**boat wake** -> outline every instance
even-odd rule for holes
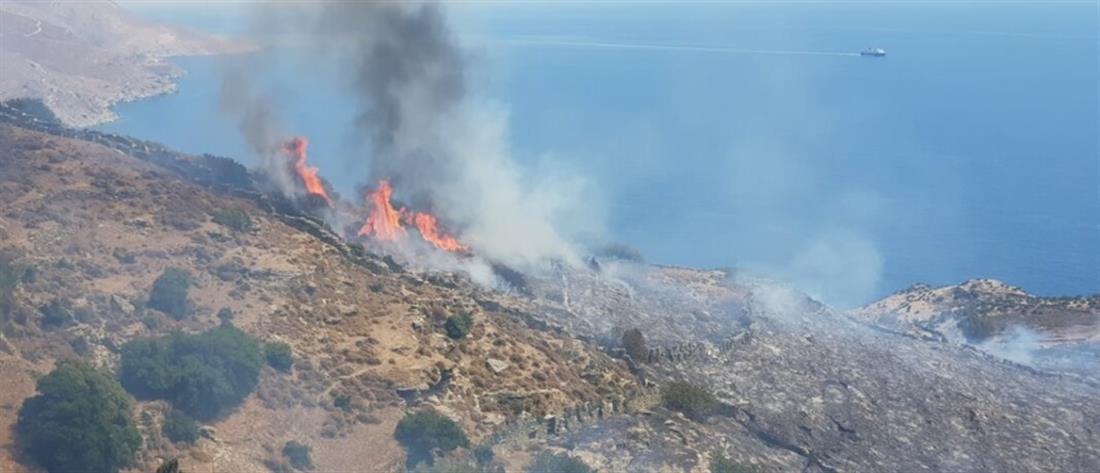
[[[618,43],[610,42],[570,40],[547,38],[509,38],[498,42],[508,46],[536,46],[605,49],[636,50],[680,52],[693,52],[727,54],[793,55],[816,56],[834,56],[859,57],[860,53],[845,52],[753,49],[720,47],[712,46],[673,44]]]

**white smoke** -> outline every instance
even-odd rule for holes
[[[976,345],[979,349],[998,357],[1021,364],[1033,366],[1037,355],[1042,348],[1041,341],[1045,338],[1038,332],[1019,325],[1014,325],[1003,332]]]

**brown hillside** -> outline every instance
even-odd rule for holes
[[[13,460],[17,453],[9,434],[22,400],[33,393],[33,378],[64,357],[88,356],[107,369],[116,366],[119,347],[127,340],[179,330],[194,332],[218,325],[218,309],[231,308],[235,324],[263,341],[284,341],[292,346],[296,364],[289,375],[265,367],[258,390],[239,410],[211,425],[213,432],[186,452],[178,452],[158,434],[163,403],[140,402],[136,416],[146,442],[139,471],[151,471],[162,457],[182,454],[185,471],[266,471],[263,460],[276,457],[285,440],[303,439],[312,444],[318,471],[363,471],[365,458],[373,470],[392,470],[402,463],[404,453],[391,438],[394,426],[409,404],[423,403],[459,421],[475,441],[516,415],[538,416],[590,401],[612,399],[635,385],[625,366],[579,341],[526,327],[517,317],[497,312],[500,296],[484,292],[460,276],[419,274],[391,266],[371,255],[352,260],[337,247],[287,224],[285,219],[245,198],[218,194],[184,180],[171,171],[96,144],[0,125],[0,198],[5,203],[0,218],[0,248],[34,271],[34,278],[17,289],[13,308],[2,322],[0,366],[7,387],[0,391],[0,471],[27,471]],[[153,281],[167,266],[186,269],[197,279],[189,297],[195,308],[181,322],[143,305]],[[69,326],[44,328],[38,308],[57,298],[66,300],[78,320]],[[446,315],[471,312],[475,322],[471,335],[458,343],[448,338],[441,325]],[[213,222],[211,216],[226,209],[241,209],[251,217],[253,228],[240,233]],[[351,400],[345,409],[333,406],[336,398]],[[449,380],[449,389],[430,389],[438,383]]]

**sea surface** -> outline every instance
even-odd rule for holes
[[[514,158],[531,166],[549,159],[597,182],[602,193],[590,197],[606,209],[608,237],[638,248],[651,262],[702,267],[735,267],[780,278],[842,307],[861,304],[916,283],[955,284],[970,278],[997,278],[1044,296],[1100,293],[1100,10],[1095,2],[855,3],[752,3],[679,5],[607,4],[580,6],[477,4],[456,7],[449,14],[468,51],[475,94],[508,109]],[[346,195],[366,179],[366,166],[352,163],[355,108],[339,80],[340,66],[287,49],[259,53],[279,58],[279,66],[264,69],[262,87],[281,106],[287,129],[311,138],[311,161]],[[207,152],[253,161],[232,121],[218,112],[218,95],[225,63],[249,58],[177,58],[189,74],[180,80],[178,93],[117,106],[119,120],[99,128],[161,142],[188,152]],[[140,14],[228,34],[249,30],[244,11],[230,9],[175,9],[139,3]],[[872,46],[886,49],[887,57],[872,58],[851,54]]]

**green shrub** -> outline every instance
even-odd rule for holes
[[[394,434],[395,439],[407,450],[407,465],[412,467],[423,461],[432,462],[432,452],[436,450],[447,452],[460,447],[466,448],[469,444],[469,440],[461,428],[455,422],[444,416],[429,410],[424,410],[412,414],[408,414],[398,422]]]
[[[39,311],[42,316],[41,322],[41,326],[45,328],[60,327],[70,324],[74,321],[74,317],[70,308],[67,300],[60,298],[54,298],[48,303],[40,307]]]
[[[562,453],[553,454],[548,452],[543,452],[537,456],[532,464],[527,471],[529,473],[596,473],[593,469],[581,461]]]
[[[244,211],[240,209],[226,209],[215,213],[212,220],[216,223],[227,227],[236,231],[246,231],[252,228],[252,222],[250,216]]]
[[[178,268],[168,268],[154,281],[147,306],[164,312],[179,320],[185,316],[189,309],[188,294],[191,284],[191,275],[185,270]]]
[[[200,432],[198,423],[193,419],[177,409],[172,409],[166,417],[162,429],[162,434],[170,440],[176,442],[192,443],[198,439]]]
[[[351,396],[347,394],[339,394],[334,397],[333,403],[334,407],[347,411],[351,409]]]
[[[452,462],[442,463],[429,466],[422,465],[412,471],[415,473],[496,473],[497,471],[503,473],[504,469],[496,470],[482,466],[472,464],[465,462]]]
[[[640,363],[646,362],[648,355],[648,351],[644,336],[640,330],[635,328],[627,330],[622,334],[622,346],[633,361]]]
[[[710,473],[753,473],[756,471],[753,467],[734,462],[724,455],[719,452],[712,453],[709,468]]]
[[[24,269],[15,262],[14,256],[0,252],[0,319],[6,319],[15,308],[14,295],[16,289],[23,280]]]
[[[299,470],[309,470],[313,468],[311,453],[312,450],[310,446],[294,441],[288,441],[284,446],[282,450],[283,455],[285,456],[293,467]]]
[[[126,389],[140,397],[168,400],[173,406],[198,419],[212,419],[241,403],[256,387],[263,357],[259,344],[249,336],[232,325],[223,325],[200,334],[174,334],[159,338],[134,340],[123,346],[120,367],[121,380]]]
[[[691,419],[702,422],[717,411],[719,405],[714,396],[704,389],[685,382],[671,382],[666,385],[662,391],[662,397],[663,405],[669,409],[681,412]]]
[[[265,357],[269,365],[278,370],[284,372],[289,372],[293,364],[291,348],[288,344],[280,342],[274,342],[265,344]]]
[[[447,318],[444,327],[449,337],[453,339],[460,339],[465,337],[468,335],[473,324],[472,317],[468,314],[464,313],[456,315]]]
[[[155,473],[184,473],[180,468],[179,461],[176,457],[172,459],[167,461],[160,465],[155,471]]]
[[[473,454],[475,459],[479,465],[487,465],[493,461],[495,455],[491,447],[487,445],[479,445],[473,450]]]
[[[226,324],[230,323],[234,320],[235,316],[234,312],[229,307],[222,307],[216,314],[216,316],[222,324]]]
[[[97,371],[89,364],[72,361],[61,361],[56,368],[36,383],[38,394],[25,400],[20,410],[15,430],[30,456],[50,472],[115,472],[132,464],[135,455],[142,443],[142,437],[132,423],[132,401],[116,380]]]

